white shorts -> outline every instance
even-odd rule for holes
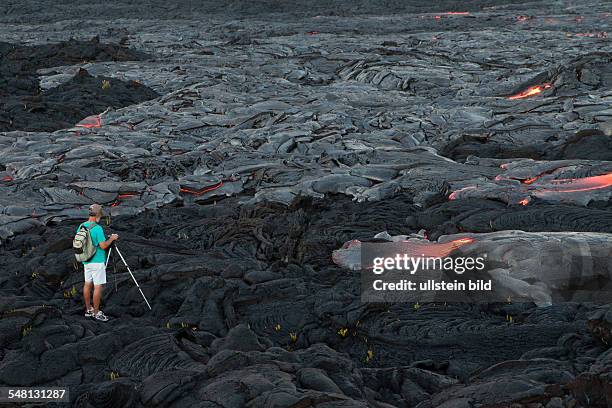
[[[96,285],[106,284],[106,271],[104,263],[90,263],[84,265],[84,274],[85,282],[92,282]]]

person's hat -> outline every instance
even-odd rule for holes
[[[101,205],[97,204],[92,204],[89,208],[89,216],[99,216],[97,215],[103,216],[103,210]]]

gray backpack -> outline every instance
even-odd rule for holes
[[[96,252],[96,246],[93,245],[93,243],[90,230],[98,224],[92,223],[89,227],[81,226],[75,236],[73,242],[73,248],[75,251],[75,256],[77,261],[82,262],[86,262],[93,258]]]

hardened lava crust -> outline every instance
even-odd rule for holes
[[[612,400],[612,298],[591,302],[572,294],[612,293],[612,80],[611,9],[603,1],[250,1],[4,0],[0,10],[0,387],[68,387],[73,407],[311,407],[502,408],[610,407]],[[399,241],[436,253],[458,249],[473,256],[484,253],[504,290],[533,295],[532,300],[442,302],[362,303],[357,256],[362,242]],[[101,220],[106,234],[119,233],[118,246],[153,307],[149,310],[118,256],[111,256],[102,308],[110,320],[104,324],[83,316],[82,269],[75,261],[70,242],[92,202],[103,204],[108,215]]]

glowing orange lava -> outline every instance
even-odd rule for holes
[[[89,129],[96,128],[100,128],[101,126],[101,119],[99,115],[93,115],[95,116],[91,116],[87,117],[79,122],[79,123],[74,126],[78,127],[81,127]]]
[[[523,91],[517,94],[508,97],[507,99],[511,100],[520,99],[526,98],[541,93],[543,90],[551,88],[553,86],[549,83],[545,83],[541,85],[537,85],[530,87]]]
[[[200,196],[208,192],[219,188],[223,185],[223,181],[220,181],[220,182],[210,187],[205,188],[200,190],[195,190],[187,188],[181,188],[180,191],[181,192],[198,196]]]
[[[525,206],[529,204],[530,200],[527,198],[521,200],[520,199],[519,204]]]
[[[112,203],[111,206],[112,207],[116,207],[120,205],[120,200],[133,197],[140,195],[136,193],[123,193],[125,194],[121,194],[117,195],[117,200]]]
[[[463,191],[474,189],[477,187],[475,186],[469,186],[462,188],[451,193],[448,198],[450,200],[454,200],[458,198],[458,194]]]
[[[612,187],[612,173],[602,175],[575,179],[565,179],[553,180],[550,182],[551,186],[542,192],[550,192],[569,193],[589,191],[602,189]]]
[[[455,250],[465,245],[475,242],[474,238],[464,237],[466,238],[461,238],[445,243],[434,243],[426,241],[403,241],[402,251],[412,257],[445,257]]]
[[[406,240],[398,242],[387,242],[376,251],[377,257],[384,257],[386,258],[405,255],[412,258],[442,258],[448,256],[454,251],[463,246],[476,242],[474,238],[468,237],[464,237],[443,243],[431,242],[427,240]],[[359,262],[360,255],[362,242],[355,239],[344,243],[341,249],[333,252],[332,257],[333,262],[339,265],[349,266],[354,268]],[[360,265],[364,269],[372,269],[372,265]]]
[[[468,12],[442,12],[444,13],[440,13],[433,16],[437,20],[439,20],[443,17],[441,16],[449,16],[454,15],[463,16],[471,14]]]
[[[522,181],[523,184],[531,184],[538,180],[541,177],[537,176],[535,177],[529,178]]]

